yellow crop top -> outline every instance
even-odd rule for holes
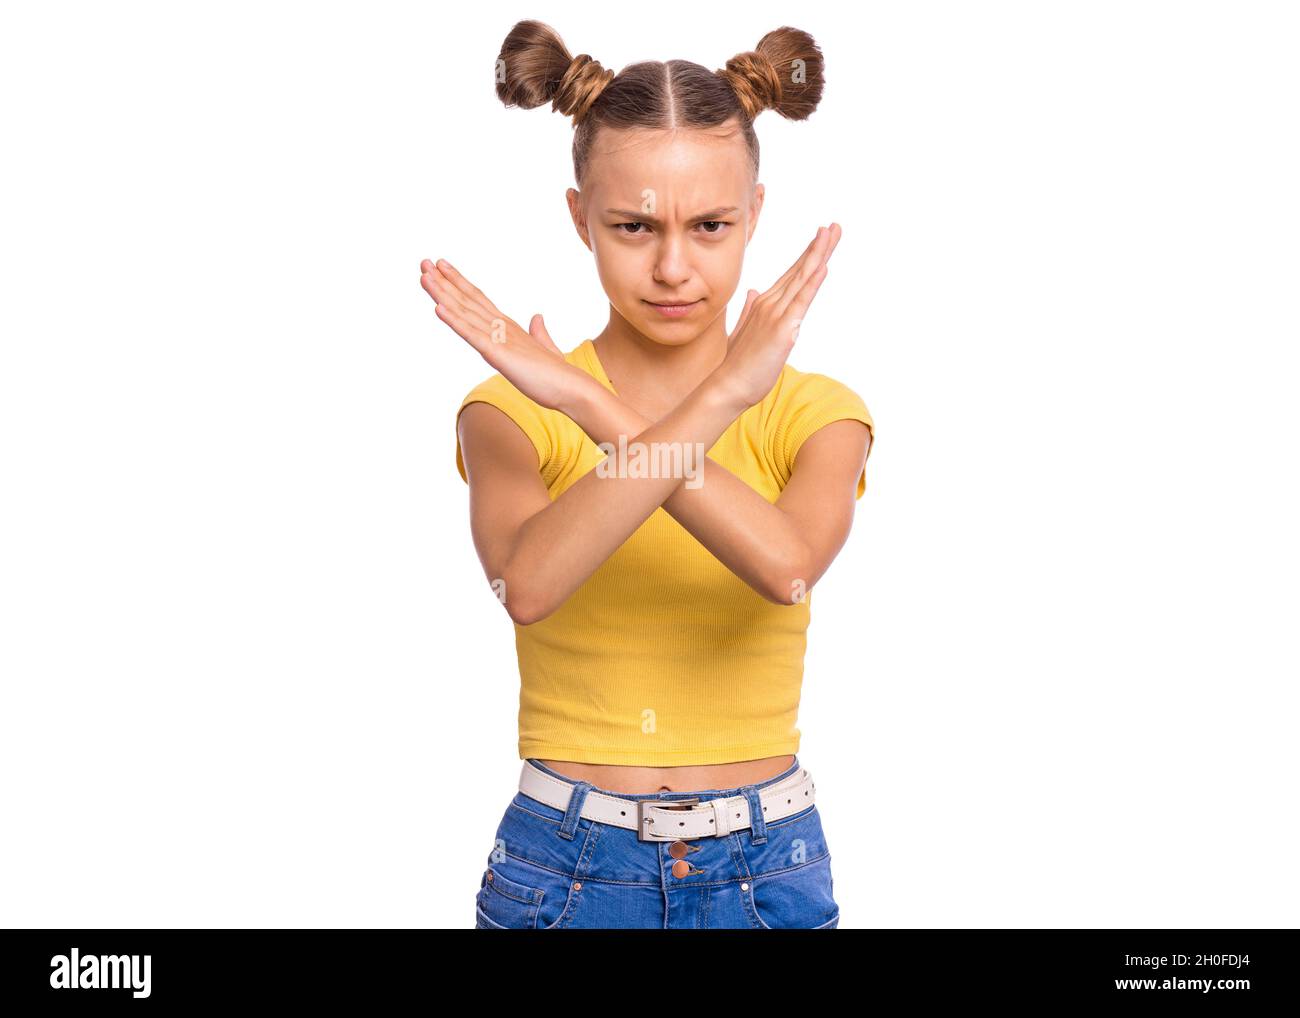
[[[801,739],[797,721],[812,591],[799,604],[781,605],[766,600],[724,566],[661,506],[551,615],[530,625],[514,624],[520,676],[518,756],[602,764],[669,766],[725,763],[796,753]],[[789,479],[800,444],[819,428],[838,419],[856,419],[875,429],[866,405],[852,389],[822,374],[800,372],[787,364],[769,395],[740,414],[707,453],[773,503]],[[472,402],[488,402],[505,412],[531,440],[537,452],[539,473],[553,501],[604,457],[595,444],[567,415],[534,403],[498,372],[471,390],[456,413]],[[564,356],[615,392],[589,338]],[[468,480],[457,434],[455,459],[462,478]],[[865,468],[858,480],[857,498],[865,492]]]

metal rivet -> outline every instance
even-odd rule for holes
[[[576,891],[581,889],[582,885],[580,881],[575,881],[572,888]]]
[[[746,891],[750,888],[747,882],[742,882],[741,887],[742,891]]]
[[[494,874],[489,870],[487,874],[487,877],[488,881],[492,881],[494,878]]]

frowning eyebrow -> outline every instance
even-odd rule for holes
[[[648,223],[652,225],[661,225],[662,221],[656,217],[648,216],[638,211],[610,208],[605,211],[609,214],[627,218],[636,221]],[[740,208],[734,206],[715,208],[691,217],[688,222],[708,221],[737,212]]]

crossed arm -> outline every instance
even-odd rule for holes
[[[506,610],[519,624],[530,624],[552,614],[660,505],[741,580],[771,602],[790,605],[803,598],[825,572],[847,539],[853,520],[857,482],[869,451],[870,431],[861,421],[841,420],[824,425],[802,443],[789,481],[774,504],[717,462],[705,456],[700,486],[688,488],[682,478],[602,476],[592,469],[552,502],[537,470],[537,454],[530,440],[504,413],[488,404],[472,403],[463,409],[457,427],[470,488],[471,530],[488,578],[504,580]],[[593,378],[563,410],[594,442],[618,443],[621,434],[643,443],[699,443],[707,451],[747,405],[712,375],[661,421],[650,423]]]

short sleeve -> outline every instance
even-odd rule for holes
[[[775,437],[775,450],[787,478],[793,471],[798,450],[807,438],[824,426],[837,420],[847,419],[858,420],[867,425],[870,437],[866,458],[868,462],[874,445],[874,423],[866,404],[854,390],[830,377],[814,373],[803,373],[792,387],[782,407]],[[859,478],[855,497],[860,499],[866,491],[865,463]]]
[[[529,438],[537,452],[539,473],[545,475],[554,453],[554,435],[545,410],[522,393],[501,374],[497,373],[473,388],[465,397],[457,411],[454,423],[456,464],[461,477],[468,483],[459,437],[458,424],[460,415],[466,406],[475,402],[486,402],[503,411]]]

